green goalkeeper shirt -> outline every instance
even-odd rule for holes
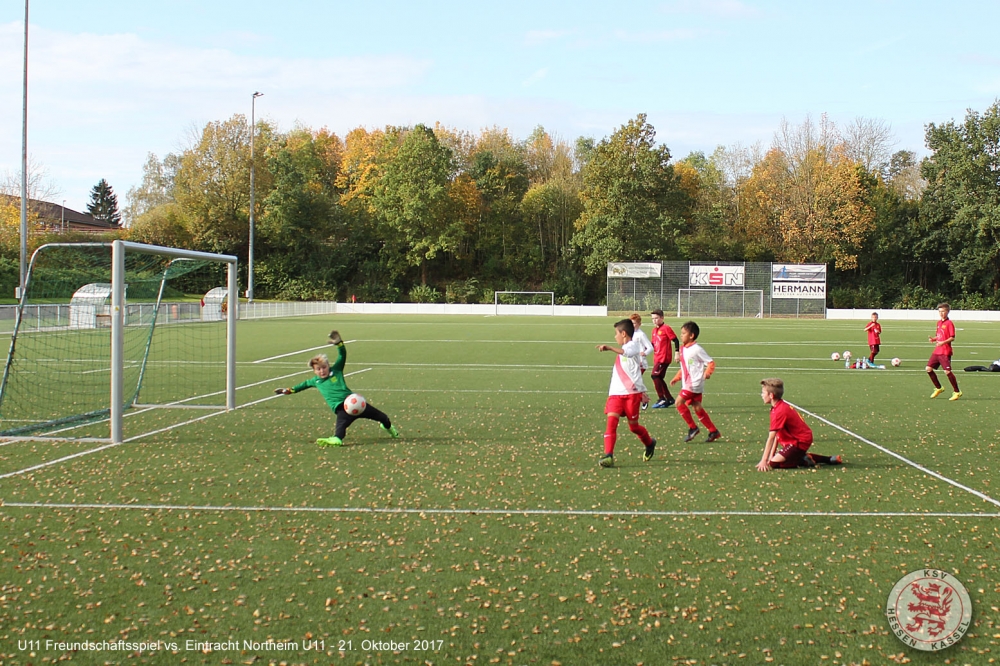
[[[330,375],[324,379],[314,376],[291,388],[294,393],[311,388],[317,388],[331,409],[336,410],[352,392],[346,384],[343,373],[346,362],[346,346],[342,343],[338,345],[338,359],[330,366]]]

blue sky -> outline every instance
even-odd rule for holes
[[[92,186],[102,177],[111,183],[124,206],[126,190],[138,183],[147,152],[163,155],[183,149],[206,122],[250,112],[251,93],[261,90],[256,113],[286,130],[298,124],[345,133],[353,127],[442,123],[473,132],[495,124],[524,139],[537,124],[568,141],[585,134],[600,139],[637,114],[644,112],[676,159],[721,145],[769,143],[783,117],[793,124],[825,114],[840,125],[862,116],[890,124],[899,148],[923,153],[923,125],[962,119],[969,108],[982,111],[1000,96],[1000,2],[877,1],[828,3],[740,0],[666,0],[662,2],[452,2],[168,1],[157,2],[34,0],[31,6],[29,53],[29,153],[70,208],[84,209]],[[20,174],[23,1],[0,3],[0,173]]]

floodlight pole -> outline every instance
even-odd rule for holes
[[[20,226],[19,286],[17,296],[23,297],[25,285],[27,250],[27,118],[28,72],[28,37],[29,15],[29,0],[25,0],[24,39],[23,92],[22,121],[22,156]]]
[[[255,126],[255,102],[256,98],[264,94],[255,91],[252,96],[252,103],[250,145],[250,196],[249,229],[248,268],[248,286],[246,294],[248,302],[253,302],[254,296],[253,269],[254,236],[255,178],[254,148]]]

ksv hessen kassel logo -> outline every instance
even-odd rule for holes
[[[972,608],[971,599],[964,585],[947,572],[935,569],[920,569],[906,575],[896,583],[888,598],[886,612],[891,631],[906,645],[924,651],[938,651],[955,644],[965,635],[971,624]]]

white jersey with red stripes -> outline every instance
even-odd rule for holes
[[[680,347],[680,363],[683,389],[692,393],[701,394],[704,388],[705,371],[707,367],[713,360],[698,343]]]
[[[655,350],[653,344],[650,340],[640,328],[635,328],[632,340],[640,345],[640,359],[641,367],[644,369],[648,368],[647,356]]]
[[[642,348],[640,344],[633,340],[622,346],[623,354],[617,354],[612,372],[609,392],[609,396],[626,395],[647,392],[642,380],[642,369],[640,360]]]

